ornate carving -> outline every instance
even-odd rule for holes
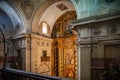
[[[94,27],[94,30],[93,31],[95,36],[98,36],[99,35],[101,31],[100,32],[99,27]]]
[[[67,12],[60,17],[58,19],[55,24],[53,28],[52,35],[52,37],[62,37],[67,36],[68,32],[67,34],[69,27],[69,22],[76,19],[76,13],[73,11],[69,11]]]
[[[70,78],[75,79],[75,67],[76,63],[75,65],[76,61],[76,53],[75,49],[66,49],[65,54],[65,66],[64,64],[65,68],[65,77],[69,77]]]
[[[67,10],[69,8],[64,4],[59,4],[55,6],[62,11]]]
[[[116,33],[117,31],[117,29],[116,24],[112,23],[114,24],[109,24],[108,27],[108,34]]]
[[[64,43],[65,47],[71,48],[69,47],[72,47],[74,45],[74,41],[73,43],[71,39],[66,39],[65,41],[65,45]],[[68,45],[68,43],[69,43],[69,44]]]
[[[58,44],[58,41],[54,41],[53,44],[55,46],[59,45]]]
[[[76,71],[77,61],[77,56],[76,58],[77,54],[75,40],[76,40],[76,36],[70,36],[72,37],[64,38],[58,38],[54,40],[53,47],[54,58],[55,60],[54,68],[55,72],[54,70],[55,75],[57,75],[68,78],[75,79],[76,79],[76,73],[77,69]],[[55,44],[56,42],[56,46]],[[57,45],[58,44],[60,45]]]

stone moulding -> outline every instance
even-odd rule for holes
[[[115,11],[117,12],[114,12],[102,15],[99,15],[88,17],[81,19],[73,21],[71,23],[72,26],[70,27],[75,28],[75,26],[78,26],[78,24],[80,28],[80,25],[85,25],[86,24],[99,22],[106,21],[112,19],[119,18],[120,16],[120,11]]]

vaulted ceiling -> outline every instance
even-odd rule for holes
[[[66,0],[62,0],[64,1],[60,1],[56,2],[48,7],[45,11],[40,19],[39,23],[42,21],[44,21],[48,23],[50,27],[51,31],[52,31],[54,25],[57,19],[63,14],[68,11],[75,11],[75,10],[71,2]]]
[[[52,31],[54,25],[56,21],[60,16],[68,11],[75,11],[75,9],[72,3],[68,0],[49,0],[51,1],[47,1],[42,4],[44,5],[40,5],[36,11],[34,17],[33,16],[32,28],[32,32],[36,32],[39,33],[39,27],[40,23],[44,21],[45,22],[49,25],[50,29],[50,33],[51,35]]]
[[[16,35],[16,34],[20,34],[24,33],[28,31],[37,32],[39,32],[39,24],[43,21],[47,23],[48,23],[48,24],[50,28],[50,32],[51,34],[54,25],[57,19],[63,14],[68,11],[75,11],[75,9],[72,3],[68,0],[20,0],[22,1],[16,0],[5,0],[8,2],[6,2],[3,0],[4,1],[0,1],[0,7],[1,11],[0,12],[1,12],[0,17],[1,18],[0,22],[2,25],[4,21],[5,26],[9,28],[7,28],[5,29],[7,33],[13,36],[13,34]],[[5,16],[4,18],[2,17]],[[7,25],[8,24],[10,25]]]
[[[14,26],[13,25],[10,19],[6,13],[4,13],[0,8],[0,27],[1,31],[0,34],[3,33],[5,37],[6,35],[6,38],[10,36],[7,35],[13,35],[14,31],[13,32],[13,27],[10,26]],[[4,36],[0,35],[0,39],[4,38],[2,37]],[[12,34],[9,34],[10,33]]]

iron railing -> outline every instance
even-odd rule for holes
[[[7,68],[2,68],[4,69],[0,69],[1,75],[0,79],[1,78],[0,80],[69,80],[69,79],[57,77],[55,76],[49,76],[41,74],[40,74],[29,72],[24,71],[20,70],[13,69]]]

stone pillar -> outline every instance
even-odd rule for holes
[[[31,41],[30,35],[26,35],[26,43],[25,41],[26,47],[26,53],[22,56],[24,56],[24,67],[25,71],[30,72],[31,72],[31,44],[32,46]]]
[[[80,79],[81,77],[81,72],[80,74],[81,70],[80,63],[81,65],[80,56],[80,47],[78,45],[78,73],[77,71],[78,75],[78,80],[82,80]]]
[[[90,45],[79,45],[78,48],[78,80],[90,80],[90,53],[91,49],[90,51]]]

